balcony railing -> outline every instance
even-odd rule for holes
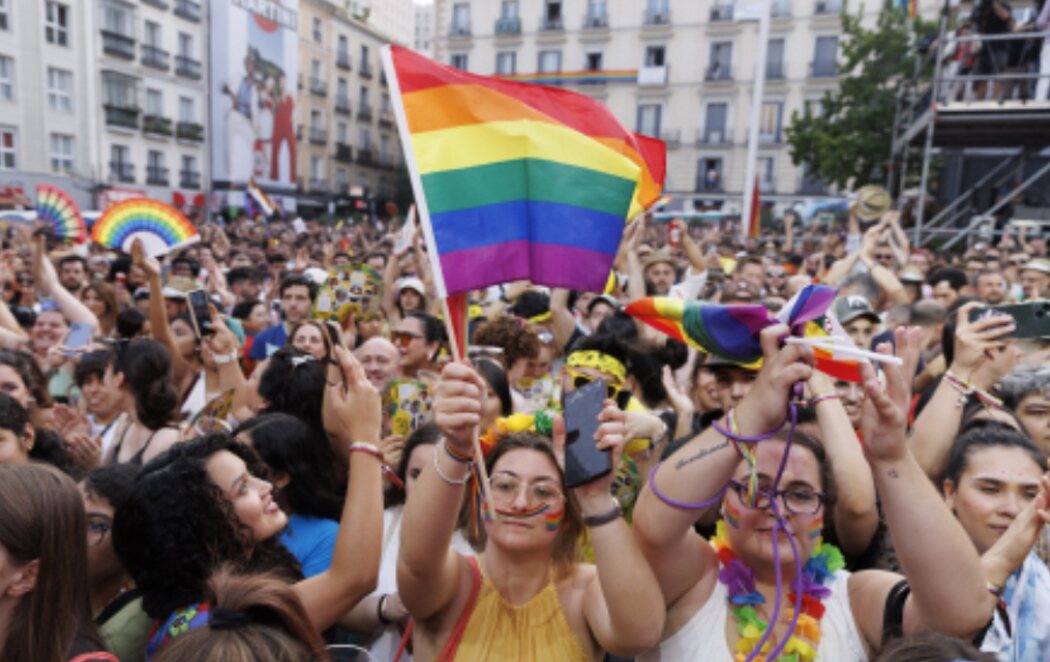
[[[710,11],[710,22],[730,21],[734,20],[734,5],[714,5]]]
[[[666,26],[670,24],[670,19],[669,15],[670,11],[669,7],[663,8],[649,8],[645,10],[643,17],[644,24],[650,26]]]
[[[180,76],[196,80],[201,79],[201,62],[182,55],[175,56],[175,73]]]
[[[181,121],[176,124],[176,137],[180,140],[185,140],[199,142],[204,141],[204,128],[201,124],[190,122]]]
[[[170,62],[169,52],[163,49],[147,44],[143,44],[141,48],[142,50],[142,56],[141,60],[143,65],[149,67],[165,71],[169,70]]]
[[[767,133],[760,130],[758,137],[759,144],[768,145],[774,145],[782,143],[782,133],[778,127],[773,133]]]
[[[837,63],[830,61],[818,61],[810,64],[810,77],[815,78],[833,78],[837,76]]]
[[[357,163],[363,165],[373,165],[376,161],[374,153],[370,147],[360,148],[357,150],[356,159]]]
[[[563,19],[559,16],[556,17],[544,16],[541,22],[540,29],[543,31],[560,31],[564,29]]]
[[[600,29],[605,27],[609,27],[609,15],[604,12],[589,12],[584,15],[584,29]]]
[[[732,80],[732,75],[731,66],[727,65],[716,64],[708,68],[705,76],[705,80],[710,81],[728,81]]]
[[[190,170],[180,170],[180,188],[199,189],[201,182],[201,173]]]
[[[200,22],[202,15],[202,9],[201,4],[192,0],[176,0],[174,14],[192,22]]]
[[[327,141],[327,131],[318,127],[309,127],[309,142],[316,145],[324,145]]]
[[[373,70],[370,64],[366,61],[362,61],[361,65],[359,69],[359,73],[362,78],[371,79],[373,74]]]
[[[729,143],[728,135],[724,128],[718,128],[713,127],[709,128],[701,128],[697,130],[696,145],[724,145]]]
[[[454,24],[450,27],[449,36],[452,37],[470,37],[472,34],[471,26],[468,22],[467,24]]]
[[[144,4],[163,10],[167,10],[169,7],[168,3],[163,0],[142,0],[143,4]]]
[[[349,98],[345,96],[338,96],[335,101],[334,111],[339,114],[346,115],[351,115],[351,107]]]
[[[353,163],[353,149],[351,145],[344,143],[336,143],[336,150],[334,156],[335,160],[342,163]]]
[[[313,95],[324,97],[327,93],[327,84],[323,79],[315,77],[311,77],[310,82],[310,91]]]
[[[139,109],[134,107],[124,106],[104,105],[105,119],[107,125],[132,129],[138,129],[138,123]]]
[[[126,35],[106,30],[101,31],[103,42],[103,51],[105,54],[130,60],[133,60],[135,56],[135,39]]]
[[[386,127],[391,127],[394,122],[394,113],[390,110],[381,110],[378,114],[378,125]]]
[[[348,71],[352,69],[351,57],[350,57],[349,53],[340,51],[341,52],[337,52],[336,61],[336,66],[341,69]]]
[[[327,192],[328,188],[328,184],[326,180],[322,178],[310,178],[309,183],[311,192]]]
[[[516,35],[521,33],[521,23],[520,18],[498,18],[495,23],[495,31],[496,35]]]
[[[168,174],[168,168],[161,166],[147,166],[147,184],[161,186],[167,186],[169,181]]]
[[[680,129],[668,129],[660,132],[660,139],[665,142],[666,146],[669,148],[675,148],[680,146],[681,142],[681,133]]]
[[[357,115],[357,119],[364,121],[371,121],[373,114],[372,107],[367,104],[359,104]]]
[[[704,175],[698,175],[696,182],[695,191],[700,193],[723,192],[724,190],[721,177],[721,173],[720,173],[708,180]]]
[[[166,136],[170,137],[172,134],[172,119],[157,115],[145,114],[142,119],[142,129],[145,134],[160,136]]]
[[[110,178],[116,181],[126,183],[131,183],[135,182],[133,165],[129,162],[121,161],[111,161],[109,165],[110,167]]]
[[[785,78],[784,68],[782,60],[777,62],[770,62],[766,64],[766,70],[765,75],[767,79],[774,80],[781,80]]]

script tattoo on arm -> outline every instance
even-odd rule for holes
[[[718,451],[728,447],[730,442],[727,438],[721,444],[714,446],[700,449],[697,453],[690,457],[679,460],[675,465],[675,470],[681,470],[686,466]]]

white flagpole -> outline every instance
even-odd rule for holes
[[[743,207],[741,211],[741,222],[740,231],[743,238],[747,238],[750,227],[755,184],[759,127],[764,90],[768,41],[770,26],[770,16],[771,0],[758,0],[759,16],[759,31],[750,117],[744,186]]]

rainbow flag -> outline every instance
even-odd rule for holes
[[[626,221],[656,201],[663,185],[665,152],[662,142],[639,137],[623,128],[607,108],[586,96],[563,90],[475,75],[442,65],[405,48],[384,46],[383,58],[421,217],[434,260],[435,284],[441,296],[520,279],[547,285],[600,292],[604,288]]]
[[[257,204],[264,215],[268,218],[274,214],[275,206],[262,189],[255,183],[254,178],[247,184],[247,192],[253,201]]]

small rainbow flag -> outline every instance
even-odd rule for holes
[[[247,191],[249,195],[260,208],[263,213],[266,217],[270,217],[274,213],[275,207],[273,203],[261,188],[255,182],[252,178],[247,185]]]
[[[475,75],[439,64],[406,48],[384,47],[383,58],[422,222],[435,260],[435,285],[441,297],[494,284],[528,278],[534,283],[600,292],[604,287],[627,220],[659,199],[665,168],[663,143],[640,137],[623,128],[607,108],[588,97],[569,91]]]
[[[61,240],[71,240],[77,243],[83,243],[87,238],[87,227],[78,206],[66,192],[60,188],[44,184],[37,187],[36,208],[38,218],[48,223],[52,229],[54,237]]]

